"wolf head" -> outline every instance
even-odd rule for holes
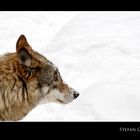
[[[21,35],[18,40],[16,46],[16,50],[17,58],[19,65],[19,69],[21,77],[28,83],[32,81],[36,81],[36,85],[35,88],[39,90],[39,92],[41,99],[40,101],[41,103],[46,102],[55,102],[59,103],[66,104],[72,101],[78,97],[79,95],[79,93],[65,83],[62,78],[57,67],[51,62],[46,58],[37,52],[33,50],[29,44],[28,44],[27,40],[24,35]]]

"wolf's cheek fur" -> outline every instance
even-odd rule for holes
[[[42,99],[40,102],[40,104],[49,103],[50,102],[54,102],[64,104],[66,104],[73,101],[74,99],[73,93],[71,92],[66,93],[68,94],[58,91],[60,90],[56,89],[49,90],[49,88],[45,87],[43,88],[45,89],[43,89],[45,93],[47,93]]]

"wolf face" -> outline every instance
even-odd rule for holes
[[[63,80],[61,76],[57,67],[51,62],[46,58],[40,54],[34,51],[28,43],[24,35],[21,35],[18,40],[17,43],[17,54],[20,68],[22,77],[27,80],[31,80],[33,78],[36,82],[37,87],[35,88],[39,89],[42,99],[41,98],[40,103],[47,102],[54,102],[66,104],[72,101],[78,97],[79,95],[79,93],[67,85]]]
[[[70,102],[77,98],[79,95],[79,93],[70,87],[63,81],[61,76],[57,67],[55,66],[50,62],[48,66],[47,64],[45,67],[40,70],[38,80],[39,85],[42,85],[41,92],[41,94],[45,95],[45,99],[44,97],[42,101],[41,99],[41,103],[52,102],[62,103],[65,104]]]

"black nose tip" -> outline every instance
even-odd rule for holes
[[[74,92],[76,93],[73,94],[75,99],[79,96],[79,93]]]

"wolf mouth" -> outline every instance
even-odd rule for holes
[[[56,100],[59,101],[57,102],[64,103],[62,100],[58,99]]]

